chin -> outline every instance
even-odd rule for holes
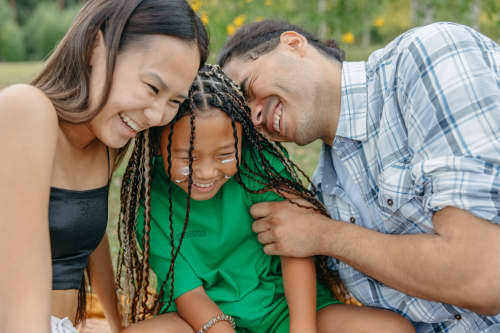
[[[111,138],[108,140],[101,140],[105,145],[112,149],[119,149],[125,147],[130,141],[130,139],[118,138]]]
[[[213,198],[217,192],[215,193],[206,195],[192,194],[191,195],[191,199],[197,201],[204,201],[209,200]]]

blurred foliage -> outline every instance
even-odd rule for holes
[[[246,23],[270,18],[282,19],[301,26],[324,39],[336,39],[348,51],[352,45],[358,45],[366,49],[373,49],[374,45],[383,45],[402,32],[414,26],[437,21],[452,21],[472,26],[496,40],[500,40],[500,1],[496,0],[307,0],[188,0],[199,15],[209,31],[211,38],[212,62],[229,36]],[[77,9],[85,0],[0,0],[0,60],[5,60],[12,55],[26,59],[43,59],[68,28]],[[24,41],[19,41],[19,28],[23,31]],[[353,59],[348,52],[348,59]],[[13,49],[6,52],[5,48]]]
[[[13,20],[9,20],[0,25],[0,60],[9,61],[20,61],[26,59],[26,51],[25,46],[23,40],[23,33],[19,25]]]
[[[25,55],[25,49],[23,41],[21,28],[18,26],[13,17],[13,12],[6,2],[0,2],[0,60],[9,61],[18,61],[24,59]]]
[[[24,30],[24,34],[26,46],[29,56],[29,60],[42,59],[46,58],[50,53],[58,42],[62,39],[77,12],[77,8],[62,10],[54,3],[40,3],[37,7],[34,13],[26,22]]]
[[[375,45],[382,45],[413,26],[428,23],[423,19],[429,19],[433,21],[452,21],[474,26],[475,21],[479,24],[478,28],[493,39],[500,40],[500,2],[496,0],[311,0],[307,1],[299,0],[190,0],[192,7],[202,18],[210,32],[212,56],[210,61],[214,61],[217,54],[227,39],[231,35],[242,25],[246,23],[270,18],[277,19],[283,19],[300,26],[318,35],[323,39],[335,39],[346,49],[355,44],[371,49]],[[472,7],[480,3],[479,11],[475,13]],[[348,59],[352,59],[348,52]]]

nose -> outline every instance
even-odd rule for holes
[[[254,125],[254,126],[258,126],[262,125],[264,119],[263,112],[263,106],[261,105],[250,105],[251,113],[251,119]]]
[[[161,125],[164,112],[157,107],[151,107],[153,108],[148,108],[144,110],[144,114],[148,123],[148,125],[153,126],[157,126]]]
[[[193,171],[197,178],[201,180],[212,180],[218,176],[219,172],[215,162],[208,159],[203,159],[205,160],[200,160],[194,161],[193,166]]]

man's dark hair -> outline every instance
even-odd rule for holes
[[[308,41],[312,45],[325,55],[341,62],[345,59],[345,54],[343,50],[338,47],[338,43],[334,40],[323,42],[311,34],[296,25],[290,24],[284,21],[270,20],[265,20],[260,22],[254,22],[246,25],[241,28],[227,41],[220,54],[217,63],[222,67],[233,58],[238,57],[243,57],[246,59],[255,59],[262,55],[275,49],[279,43],[281,34],[287,31],[294,31],[304,36]]]

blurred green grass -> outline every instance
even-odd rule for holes
[[[118,251],[117,227],[120,205],[120,185],[126,164],[126,160],[120,166],[113,176],[109,198],[109,221],[107,230],[111,247],[113,260],[115,259]],[[15,83],[25,83],[30,82],[41,69],[43,65],[41,62],[0,63],[0,89]],[[289,151],[291,159],[310,177],[314,172],[318,159],[321,146],[320,140],[305,146],[300,146],[290,143],[286,143],[285,146]],[[372,46],[368,49],[364,49],[358,46],[348,46],[345,50],[347,55],[347,59],[353,61],[365,60],[369,53],[378,48],[378,46]]]
[[[43,65],[41,62],[18,62],[12,63],[4,62],[0,62],[0,89],[12,84],[19,83],[25,83],[30,82],[41,69]]]

